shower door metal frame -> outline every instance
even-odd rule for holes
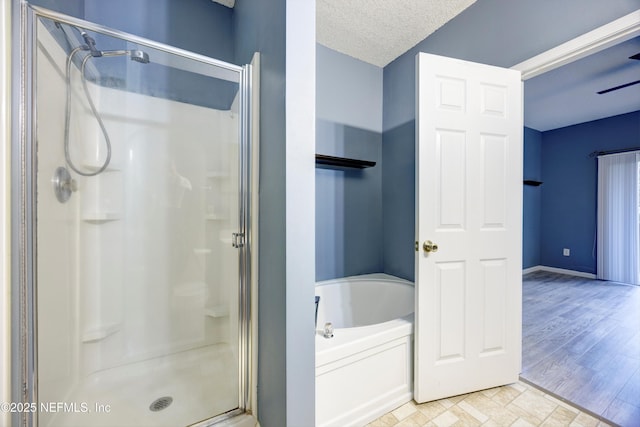
[[[240,94],[239,101],[239,211],[238,234],[243,236],[242,244],[237,247],[239,260],[238,313],[239,383],[238,408],[195,424],[204,427],[254,410],[255,402],[251,402],[251,389],[254,376],[252,369],[252,335],[256,332],[251,330],[251,181],[252,151],[251,106],[252,74],[251,65],[238,66],[198,54],[29,4],[22,0],[13,12],[13,46],[20,45],[12,54],[13,62],[12,84],[15,90],[12,101],[13,110],[17,112],[12,119],[12,177],[11,248],[13,254],[11,279],[12,303],[12,372],[11,385],[12,401],[39,405],[38,394],[37,268],[37,219],[36,214],[37,198],[37,142],[35,138],[36,109],[35,56],[37,39],[36,28],[37,19],[42,17],[121,39],[237,74]],[[12,426],[38,426],[38,410],[12,414]]]

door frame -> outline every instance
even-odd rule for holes
[[[510,68],[522,72],[522,82],[591,55],[631,39],[640,35],[640,8],[633,12],[578,36],[519,63]],[[570,271],[572,275],[596,279],[594,274]],[[545,267],[545,270],[566,273],[568,270]],[[537,271],[535,266],[522,272]],[[523,98],[523,114],[526,109]]]
[[[603,25],[519,63],[509,68],[522,72],[522,82],[560,67],[631,39],[640,35],[640,8],[629,14]],[[595,279],[595,274],[574,271],[549,267],[544,268],[548,271],[555,271],[561,273],[569,273],[576,276]],[[524,270],[523,273],[537,271],[541,266],[533,266]],[[527,110],[523,103],[523,111]]]
[[[527,80],[605,49],[633,38],[640,35],[640,9],[631,13],[550,49],[511,67],[512,69],[521,71],[523,81]]]
[[[79,27],[130,42],[216,68],[209,76],[228,81],[237,75],[240,98],[241,122],[238,129],[238,139],[244,158],[239,170],[239,197],[245,208],[239,207],[238,232],[245,236],[238,250],[241,282],[239,288],[241,303],[239,310],[238,337],[240,354],[238,408],[209,418],[202,422],[221,421],[234,417],[240,423],[247,419],[249,424],[256,420],[257,404],[257,285],[258,275],[250,269],[257,266],[257,241],[258,223],[252,209],[257,209],[259,192],[258,156],[251,153],[259,148],[259,132],[252,132],[251,126],[259,125],[259,97],[252,97],[259,89],[259,71],[251,68],[260,64],[259,53],[253,55],[251,63],[241,66],[71,16],[27,3],[15,1],[11,13],[12,42],[10,80],[17,83],[3,101],[10,98],[14,113],[10,118],[11,146],[9,163],[7,169],[11,183],[11,210],[1,212],[11,223],[10,245],[11,279],[9,285],[11,310],[7,313],[11,322],[8,334],[10,363],[7,368],[11,373],[5,383],[0,382],[0,398],[6,393],[7,397],[0,401],[38,403],[37,271],[36,185],[35,144],[35,83],[36,29],[38,18],[44,18]],[[38,411],[11,412],[0,413],[0,424],[7,420],[18,426],[32,426],[38,424]],[[188,66],[155,61],[160,64],[193,72]],[[0,353],[0,373],[5,369],[4,354]],[[4,10],[0,8],[0,19],[4,19]],[[0,341],[5,338],[0,328]],[[0,350],[4,350],[2,340]]]

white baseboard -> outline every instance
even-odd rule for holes
[[[540,271],[542,270],[542,266],[538,265],[539,266],[528,267],[530,268],[523,269],[522,273],[523,275],[535,272]]]
[[[574,276],[592,279],[596,279],[596,275],[594,274],[565,269],[553,267],[539,265],[537,266],[531,267],[523,270],[523,275],[525,274],[532,273],[538,271],[544,271]]]

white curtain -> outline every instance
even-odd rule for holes
[[[640,242],[639,209],[639,172],[640,152],[630,152],[602,156],[598,157],[598,193],[597,256],[597,277],[600,279],[640,285]]]

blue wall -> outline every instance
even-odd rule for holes
[[[255,51],[261,52],[260,115],[260,183],[259,252],[259,293],[258,396],[258,412],[261,425],[271,427],[287,425],[286,349],[287,345],[286,292],[286,273],[285,168],[285,123],[285,27],[286,0],[254,1],[236,1],[233,20],[236,35],[235,58],[238,63],[249,63]]]
[[[375,161],[377,165],[368,169],[334,168],[316,167],[316,280],[325,280],[340,277],[383,271],[382,172],[382,69],[317,44],[316,53],[316,94],[316,152],[320,154]]]
[[[232,20],[233,10],[209,0],[138,0],[134,1],[128,0],[85,0],[84,19],[120,30],[228,62],[234,62],[234,50]]]
[[[132,2],[125,0],[98,1],[94,0],[60,2],[52,0],[37,0],[32,3],[55,10],[105,26],[229,62],[234,63],[234,33],[232,23],[233,10],[208,0],[164,1],[147,0]],[[105,86],[223,110],[229,109],[238,90],[237,84],[158,64],[154,61],[157,54],[152,48],[141,48],[149,54],[150,62],[145,65],[132,62],[125,58],[94,59],[92,63],[99,74],[98,82]],[[95,39],[97,50],[131,49],[119,39],[87,31]],[[66,33],[50,24],[49,29],[65,48],[69,37],[78,39],[71,41],[71,46],[75,47],[83,43],[77,33],[68,28]],[[199,31],[184,31],[195,26]]]
[[[524,185],[523,190],[523,269],[540,265],[541,231],[541,201],[542,187],[538,186],[534,186]],[[524,180],[542,181],[541,164],[542,132],[526,127],[524,129],[524,155],[523,176]]]
[[[415,55],[420,51],[504,67],[510,67],[586,32],[619,18],[638,9],[638,0],[571,0],[555,1],[519,0],[515,1],[497,0],[479,0],[431,35],[384,68],[383,155],[383,218],[385,234],[384,255],[385,271],[413,281],[414,235],[414,210],[413,177],[408,174],[414,159],[413,149],[414,141],[413,121],[415,117]]]
[[[596,222],[597,178],[597,160],[588,156],[592,151],[603,151],[640,146],[640,111],[544,132],[542,134],[542,177],[543,181],[541,207],[541,264],[543,265],[596,274],[595,246]],[[571,256],[565,258],[562,254],[562,248],[570,248]]]
[[[75,17],[80,18],[84,18],[84,1],[82,0],[73,1],[65,0],[30,0],[29,3],[31,4],[62,13]],[[14,0],[14,7],[18,7],[19,3],[18,1]]]
[[[384,165],[382,183],[384,246],[384,272],[413,282],[414,278],[415,204],[415,121],[411,120],[384,133],[382,149]]]
[[[188,50],[225,61],[234,63],[234,42],[232,22],[233,10],[208,0],[111,0],[107,1],[97,0],[72,1],[50,0],[31,0],[30,3],[142,37]]]
[[[373,161],[377,163],[375,167],[363,169],[316,167],[316,281],[383,271],[382,200],[382,156],[381,149],[382,137],[381,133],[325,121],[318,120],[316,124],[317,153]]]

